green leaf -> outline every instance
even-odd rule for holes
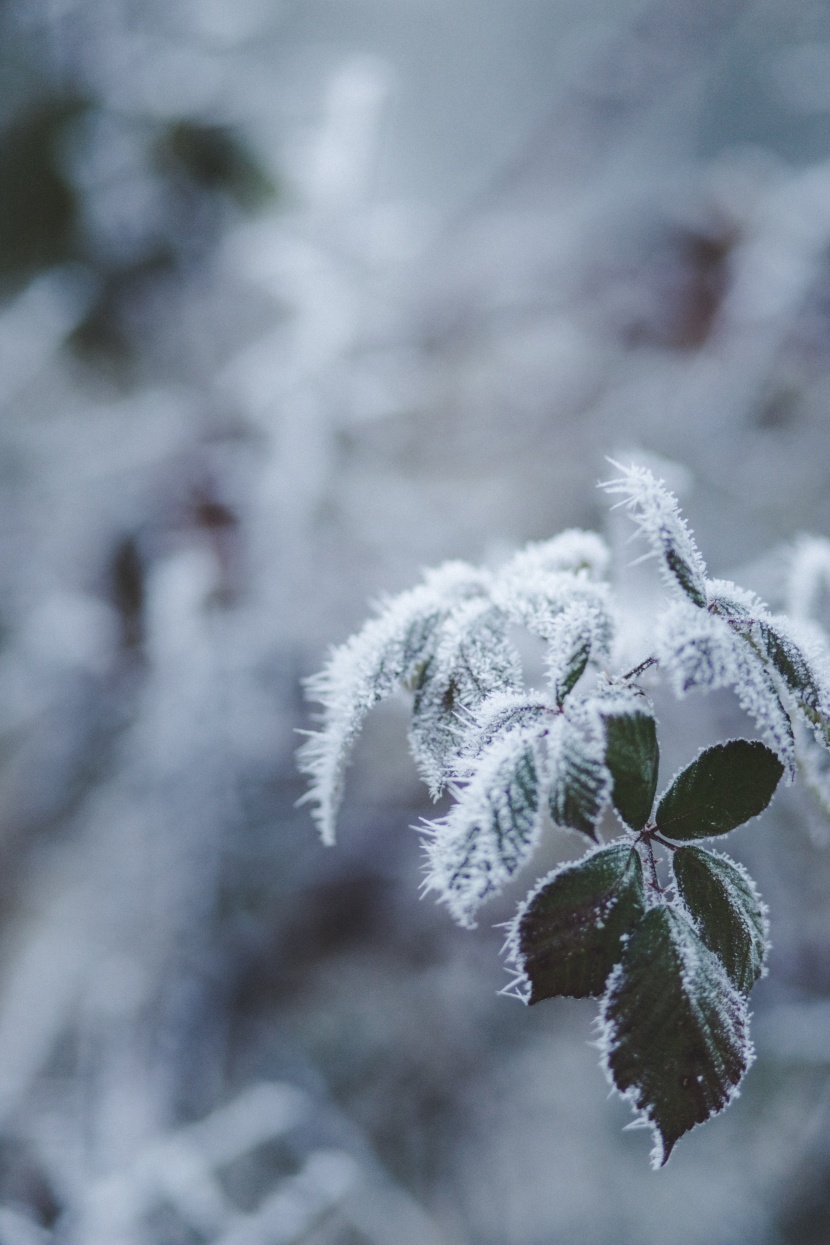
[[[738,739],[703,750],[696,760],[678,775],[660,799],[656,816],[657,827],[664,834],[678,840],[704,838],[724,834],[761,813],[768,805],[783,773],[783,767],[777,756],[761,742]]]
[[[765,908],[750,877],[740,865],[726,857],[694,846],[677,849],[673,856],[673,866],[679,893],[694,919],[699,934],[709,949],[717,955],[735,986],[747,994],[763,970],[767,946],[768,924]]]
[[[654,1167],[663,1166],[680,1136],[727,1106],[752,1058],[746,1000],[732,985],[717,957],[705,946],[685,916],[666,906],[650,909],[625,946],[622,961],[612,974],[602,1008],[604,1061],[614,1084],[653,1129],[656,1143],[652,1156]]]
[[[627,841],[593,851],[580,861],[560,866],[539,885],[519,911],[508,942],[513,962],[521,969],[529,987],[528,1002],[532,1004],[560,994],[575,997],[598,996],[603,992],[608,976],[621,956],[624,936],[630,933],[645,913],[642,868],[638,852]]]
[[[583,673],[591,655],[591,635],[583,635],[576,639],[572,648],[567,655],[560,678],[556,680],[553,690],[557,706],[561,708],[565,700]]]
[[[596,842],[596,825],[600,818],[608,796],[608,774],[604,761],[601,737],[592,730],[589,720],[581,715],[581,707],[576,707],[572,717],[561,715],[552,724],[547,735],[550,772],[549,810],[554,823],[561,827],[577,830]]]
[[[674,534],[669,528],[660,528],[658,534],[663,547],[663,553],[668,570],[673,575],[684,592],[695,605],[703,608],[707,604],[704,587],[697,569],[687,559],[674,540]]]
[[[652,810],[657,781],[659,754],[655,719],[650,715],[639,711],[623,715],[606,717],[606,762],[613,778],[612,800],[623,821],[634,830],[640,831],[649,819]]]

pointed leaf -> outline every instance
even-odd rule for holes
[[[598,996],[603,992],[608,977],[621,955],[625,937],[631,933],[645,912],[642,867],[639,854],[629,841],[594,850],[577,862],[562,865],[541,881],[525,901],[511,926],[508,942],[509,957],[525,979],[523,997],[531,1004],[560,994],[575,997]]]
[[[592,609],[597,619],[593,626],[596,647],[608,649],[612,628],[607,585],[597,581],[607,562],[607,549],[599,538],[588,533],[567,532],[549,541],[529,544],[508,561],[495,575],[492,587],[492,599],[512,621],[544,639],[551,640],[556,635],[556,621],[562,612],[577,602]]]
[[[413,755],[434,799],[440,794],[452,772],[454,760],[460,751],[461,712],[475,708],[496,691],[517,690],[522,684],[521,660],[506,635],[506,620],[503,612],[485,599],[463,602],[440,623],[437,642],[433,654],[423,670],[416,690],[409,739]]]
[[[812,709],[818,709],[821,698],[818,683],[807,658],[794,639],[787,635],[782,624],[776,626],[761,620],[759,627],[765,652],[771,663],[787,688],[797,701]]]
[[[723,687],[732,687],[743,709],[753,717],[766,741],[781,759],[791,780],[795,772],[795,748],[792,724],[764,661],[742,635],[737,632],[726,618],[697,608],[685,601],[677,601],[660,617],[656,630],[655,653],[671,681],[678,697],[693,689],[712,690]]]
[[[606,763],[613,778],[612,801],[622,820],[634,830],[641,831],[651,815],[657,783],[659,752],[654,716],[640,711],[619,715],[613,714],[605,717],[606,735]]]
[[[748,1017],[745,998],[735,990],[716,956],[706,947],[686,918],[670,907],[651,908],[625,946],[622,960],[611,976],[601,1013],[605,1065],[616,1087],[654,1131],[653,1166],[665,1164],[678,1138],[723,1109],[730,1101],[753,1057],[748,1035]]]
[[[657,828],[669,837],[678,840],[704,838],[724,834],[761,813],[767,807],[783,774],[783,767],[774,753],[760,742],[737,739],[705,749],[687,768],[677,775],[660,800],[656,816]]]
[[[530,692],[497,691],[487,698],[475,709],[463,717],[461,723],[464,733],[464,755],[472,759],[476,757],[500,735],[516,728],[539,727],[539,733],[557,716],[557,710],[538,693]]]
[[[549,645],[546,657],[548,676],[557,706],[561,707],[585,670],[589,660],[607,656],[611,636],[609,619],[605,610],[598,609],[596,602],[578,594],[551,623],[548,638]]]
[[[594,721],[586,705],[573,705],[570,712],[560,715],[551,725],[547,735],[550,780],[549,809],[552,819],[558,826],[579,831],[596,841],[596,827],[609,796],[609,775],[604,760],[604,742],[598,723]]]
[[[733,983],[742,993],[747,993],[763,971],[767,948],[768,923],[765,908],[752,880],[742,867],[725,856],[691,846],[678,849],[673,855],[673,866],[679,893],[691,914],[702,940],[719,958]]]
[[[621,495],[631,516],[659,559],[664,578],[672,587],[679,588],[696,607],[705,607],[707,603],[706,578],[706,567],[672,493],[645,468],[633,465],[627,468],[621,467],[622,477],[602,485],[608,493]]]
[[[480,758],[473,777],[467,785],[457,791],[457,801],[444,818],[425,824],[431,836],[427,843],[428,868],[425,889],[437,891],[459,923],[472,928],[477,907],[488,897],[498,892],[525,863],[537,845],[543,817],[537,741],[531,732],[518,728],[496,739]]]
[[[382,612],[345,643],[334,650],[321,673],[306,682],[308,697],[323,704],[322,729],[312,733],[298,755],[301,770],[311,777],[312,785],[305,799],[315,803],[314,815],[325,843],[334,843],[336,816],[342,796],[344,774],[354,745],[369,709],[401,686],[415,682],[432,655],[442,622],[457,601],[483,595],[485,581],[481,572],[463,563],[448,563],[427,574],[423,584],[382,604]]]

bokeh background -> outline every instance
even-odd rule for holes
[[[595,486],[609,454],[638,454],[676,486],[710,567],[782,602],[788,550],[801,531],[830,534],[830,5],[817,0],[6,0],[0,4],[0,1245],[827,1245],[830,1229],[830,822],[801,791],[782,792],[763,821],[734,837],[773,911],[771,974],[754,992],[757,1061],[731,1110],[682,1142],[663,1173],[649,1171],[647,1134],[624,1132],[628,1110],[609,1095],[591,1046],[593,1005],[564,1000],[527,1010],[504,996],[499,930],[531,876],[489,908],[473,934],[418,897],[420,854],[412,824],[430,808],[406,752],[404,700],[374,713],[351,770],[337,849],[318,844],[295,767],[296,730],[312,723],[301,682],[365,618],[368,600],[412,585],[422,567],[449,557],[489,559],[574,524],[625,539]],[[709,739],[747,730],[727,695],[660,705],[668,773]],[[582,850],[551,836],[542,865]]]

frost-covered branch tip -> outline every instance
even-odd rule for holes
[[[707,601],[705,564],[673,495],[647,468],[636,465],[625,467],[613,460],[608,461],[622,473],[617,477],[600,485],[609,495],[618,495],[650,547],[652,554],[658,558],[663,576],[669,586],[679,589],[698,606],[705,606]]]
[[[590,849],[537,881],[508,928],[507,953],[513,979],[507,990],[529,1004],[560,995],[599,998],[602,1063],[612,1083],[655,1137],[654,1162],[663,1165],[681,1136],[728,1105],[752,1060],[747,995],[766,968],[768,914],[744,867],[703,845],[752,820],[767,808],[783,776],[793,779],[797,761],[830,807],[830,646],[815,617],[826,551],[800,544],[793,557],[802,577],[798,622],[771,613],[761,599],[726,580],[708,580],[702,557],[671,493],[647,469],[633,465],[602,487],[621,498],[658,560],[670,595],[646,627],[616,606],[607,582],[608,550],[597,535],[574,531],[527,546],[494,570],[453,562],[425,575],[423,584],[382,604],[377,617],[333,653],[307,692],[322,705],[320,729],[310,735],[300,754],[323,839],[331,843],[350,752],[371,706],[400,687],[412,696],[411,751],[433,797],[448,788],[453,801],[445,815],[422,824],[426,855],[425,890],[434,892],[458,923],[472,928],[479,910],[528,867],[543,836],[557,829],[583,836]],[[643,678],[662,677],[678,698],[729,686],[762,739],[733,739],[707,747],[671,778],[660,795],[658,726]],[[519,625],[544,642],[543,687],[528,689],[513,638]],[[627,669],[615,669],[614,652],[631,653],[631,638],[617,633],[631,621],[633,635],[651,634],[654,646]]]

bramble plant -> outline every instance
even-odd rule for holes
[[[308,691],[323,707],[322,724],[301,749],[301,766],[313,781],[308,796],[325,843],[332,843],[349,753],[370,707],[402,686],[414,695],[409,745],[434,799],[448,787],[455,801],[445,816],[425,823],[428,891],[435,891],[459,923],[471,928],[480,903],[501,890],[530,859],[548,822],[593,840],[586,854],[539,879],[509,925],[505,951],[516,976],[509,989],[528,1004],[559,995],[600,998],[600,1059],[611,1082],[654,1134],[653,1166],[663,1166],[680,1136],[727,1106],[753,1058],[746,996],[765,970],[768,924],[765,906],[744,867],[699,842],[719,837],[764,812],[782,778],[791,783],[798,763],[819,783],[830,742],[830,673],[816,630],[771,613],[756,596],[727,581],[707,579],[705,564],[671,494],[649,471],[634,465],[601,487],[620,497],[659,563],[670,600],[654,622],[654,650],[627,671],[614,673],[624,652],[622,612],[605,582],[609,553],[598,535],[574,530],[528,546],[495,572],[454,561],[426,574],[422,585],[382,604],[379,615],[333,654]],[[733,688],[764,741],[735,739],[709,746],[673,777],[657,800],[659,749],[654,708],[641,683],[662,675],[679,698],[693,689]],[[546,642],[546,689],[528,690],[508,631],[517,623]],[[620,836],[602,844],[597,829],[610,803],[620,824]],[[668,885],[661,885],[655,850],[667,856]]]

